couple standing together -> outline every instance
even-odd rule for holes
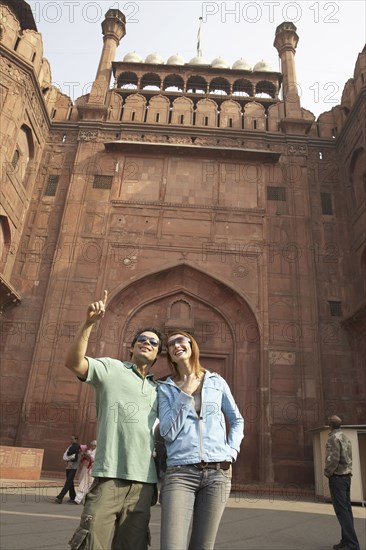
[[[148,550],[150,507],[156,502],[157,494],[156,487],[157,477],[154,459],[153,429],[158,417],[167,453],[167,467],[161,487],[161,550],[212,550],[221,518],[231,489],[231,465],[236,460],[243,434],[244,421],[227,384],[222,377],[205,369],[200,365],[198,345],[194,338],[184,331],[171,333],[167,340],[167,357],[173,375],[157,385],[149,371],[162,349],[162,337],[157,329],[150,327],[141,330],[133,338],[130,353],[130,362],[109,358],[86,358],[88,341],[94,324],[104,317],[107,298],[106,290],[103,299],[88,306],[86,318],[67,354],[66,365],[77,377],[95,388],[98,425],[98,445],[93,468],[94,483],[86,497],[80,524],[70,542],[72,550],[107,550],[111,538],[111,550]],[[230,427],[227,434],[226,421]]]

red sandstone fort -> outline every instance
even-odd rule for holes
[[[281,61],[281,72],[275,72],[264,62],[251,67],[241,58],[231,68],[219,57],[210,64],[199,56],[187,62],[175,55],[165,62],[156,54],[142,60],[136,53],[127,53],[122,61],[115,61],[116,50],[126,31],[125,15],[115,8],[108,11],[102,24],[103,42],[97,75],[89,94],[72,101],[51,84],[51,68],[42,51],[42,41],[27,1],[0,0],[1,176],[0,238],[1,242],[1,445],[45,449],[43,469],[50,472],[60,469],[60,454],[71,433],[77,432],[84,442],[95,438],[94,390],[78,382],[64,367],[65,352],[89,304],[109,289],[108,311],[89,347],[90,355],[127,358],[132,334],[138,326],[152,324],[163,330],[180,327],[193,332],[200,345],[204,367],[222,374],[230,385],[246,422],[246,435],[234,474],[237,482],[313,484],[314,474],[311,429],[323,425],[329,413],[337,413],[351,424],[365,423],[366,228],[366,49],[357,56],[353,77],[345,84],[340,104],[317,118],[302,106],[297,92],[295,60],[298,37],[294,23],[284,22],[274,29],[274,45]],[[164,353],[154,368],[158,377],[168,374]]]

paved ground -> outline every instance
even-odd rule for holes
[[[286,500],[274,496],[257,498],[238,494],[231,497],[223,517],[216,544],[215,550],[330,550],[333,544],[339,541],[339,527],[330,504],[305,501],[299,502],[296,496],[291,496]],[[0,495],[1,503],[0,546],[1,550],[70,550],[67,542],[79,522],[82,507],[65,504],[59,505],[53,504],[53,500],[58,490],[56,481],[52,486],[42,486],[30,487],[20,481],[12,487],[4,481]],[[362,550],[366,550],[366,509],[359,506],[354,507],[355,524]],[[152,538],[152,550],[159,550],[160,505],[152,508],[151,528]]]

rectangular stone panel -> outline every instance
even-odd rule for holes
[[[40,480],[42,466],[44,449],[25,448],[0,446],[0,466],[1,478],[6,479]]]
[[[220,163],[219,168],[219,204],[223,206],[227,206],[239,208],[256,208],[258,205],[258,192],[259,180],[261,172],[260,168],[253,164],[249,165],[242,163]]]
[[[149,201],[155,201],[159,200],[161,182],[162,184],[164,165],[164,159],[157,158],[126,157],[124,165],[120,190],[120,198],[123,200],[135,200],[140,202]]]
[[[184,205],[204,205],[208,206],[214,204],[215,184],[211,179],[206,176],[206,164],[199,159],[183,159],[171,158],[169,164],[165,201],[171,203],[178,203]]]

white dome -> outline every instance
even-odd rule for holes
[[[145,63],[158,64],[162,64],[164,63],[163,59],[157,52],[150,54],[146,57],[145,62]]]
[[[140,63],[142,62],[142,58],[141,57],[138,53],[134,51],[135,52],[130,52],[125,55],[123,59],[123,62],[129,62]]]
[[[174,65],[184,65],[185,63],[184,58],[178,54],[173,54],[175,55],[170,56],[168,60],[167,59],[167,64]]]
[[[193,58],[189,61],[189,64],[196,65],[209,65],[209,64],[206,59],[201,56],[197,56]]]
[[[226,60],[221,57],[217,57],[219,58],[216,58],[212,61],[211,66],[214,68],[222,68],[226,69],[229,68],[229,64]]]
[[[262,71],[273,72],[273,69],[269,63],[263,60],[261,60],[254,66],[253,71]]]
[[[243,58],[240,58],[233,64],[232,69],[237,70],[252,70],[252,69],[247,60]]]

